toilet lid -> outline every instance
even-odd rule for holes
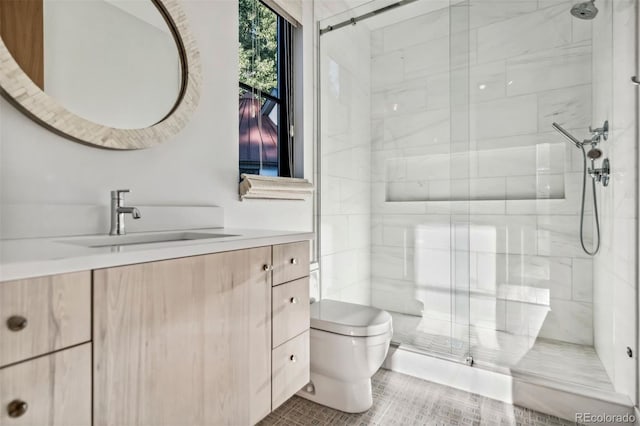
[[[391,331],[391,317],[388,312],[375,308],[367,306],[331,300],[325,299],[311,304],[311,328],[348,336],[374,336],[383,334]]]

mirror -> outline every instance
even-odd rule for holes
[[[198,54],[186,24],[186,19],[177,0],[0,0],[0,86],[5,97],[40,123],[76,141],[117,149],[136,149],[154,145],[181,130],[198,100],[199,68]]]

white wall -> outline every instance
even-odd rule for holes
[[[16,110],[4,100],[0,100],[0,208],[17,203],[32,204],[34,209],[43,204],[98,204],[108,208],[110,189],[129,188],[133,191],[129,198],[130,204],[215,205],[225,208],[225,226],[234,227],[312,230],[312,201],[267,201],[255,200],[240,202],[238,196],[238,96],[237,81],[238,47],[237,2],[233,0],[182,0],[200,50],[203,68],[202,94],[200,104],[187,127],[172,139],[154,148],[138,151],[108,151],[71,142],[37,125]],[[313,124],[304,126],[305,152],[312,153]],[[308,66],[305,76],[305,90],[309,93],[313,83],[312,69]],[[313,30],[312,15],[307,6],[305,19],[308,30]],[[305,174],[311,178],[313,160],[307,156]],[[313,118],[313,111],[306,110],[305,121]],[[3,222],[3,227],[13,225]],[[310,45],[306,52],[313,51]]]
[[[634,9],[638,3],[633,0],[603,0],[596,3],[600,11],[594,22],[594,52],[599,52],[594,64],[594,107],[593,120],[596,125],[608,118],[611,128],[609,140],[601,145],[605,154],[610,160],[613,175],[609,186],[598,190],[601,223],[602,243],[601,253],[594,260],[594,321],[595,347],[617,391],[628,395],[636,401],[636,362],[626,354],[626,347],[636,348],[636,288],[638,284],[637,269],[638,254],[637,247],[637,209],[638,173],[636,127],[637,114],[636,93],[629,81],[630,76],[636,75],[635,48],[636,35]]]

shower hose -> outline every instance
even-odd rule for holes
[[[600,248],[600,229],[596,193],[596,184],[595,179],[592,178],[592,187],[594,208],[594,212],[596,228],[596,241],[594,251],[589,251],[586,246],[584,240],[584,222],[585,204],[587,180],[587,156],[583,145],[580,145],[583,157],[583,174],[582,197],[581,205],[580,226],[580,241],[584,252],[591,256],[595,256],[598,252]]]

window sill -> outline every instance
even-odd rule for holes
[[[305,179],[266,176],[242,174],[239,188],[241,200],[252,199],[268,199],[291,200],[305,200],[313,194],[314,189],[313,184]]]

